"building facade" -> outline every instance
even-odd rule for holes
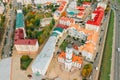
[[[73,49],[71,45],[68,45],[68,47],[66,47],[66,52],[61,52],[58,57],[58,62],[65,64],[65,69],[69,71],[71,71],[72,67],[74,67],[81,68],[82,62],[83,64],[82,57],[78,56],[73,53]]]

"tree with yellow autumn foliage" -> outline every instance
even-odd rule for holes
[[[82,70],[82,77],[85,78],[86,78],[91,74],[92,70],[92,65],[91,64],[88,64],[84,65],[84,66]]]

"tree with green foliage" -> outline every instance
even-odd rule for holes
[[[9,4],[11,10],[12,7],[12,4]]]
[[[24,7],[23,10],[23,14],[26,15],[29,11],[30,10],[26,7]]]
[[[27,55],[23,55],[21,58],[21,61],[26,61],[30,59],[31,58]]]
[[[43,44],[44,40],[44,39],[41,34],[38,38],[38,40],[39,44]]]
[[[53,17],[51,22],[53,26],[54,24],[55,26],[55,21]]]
[[[4,27],[5,17],[4,15],[0,15],[1,20],[0,21],[0,27],[4,28],[2,27]]]
[[[40,23],[40,19],[35,19],[35,24],[34,25],[39,27]]]
[[[22,70],[26,70],[30,63],[31,63],[32,59],[33,58],[31,58],[27,55],[23,55],[20,59],[20,61],[21,65],[20,65]]]
[[[39,10],[41,8],[41,4],[38,4],[37,7]]]

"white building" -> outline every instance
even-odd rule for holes
[[[48,67],[52,59],[54,51],[55,51],[55,47],[57,39],[55,36],[51,36],[48,40],[44,47],[40,53],[34,61],[32,65],[32,72],[35,74],[40,73],[38,74],[45,75],[46,74]]]
[[[39,43],[38,45],[38,40],[37,39],[31,40],[33,39],[19,39],[15,41],[14,40],[16,50],[19,52],[30,52],[28,53],[37,52],[38,51]]]
[[[5,9],[4,5],[0,0],[0,14],[3,14]]]
[[[103,1],[99,2],[97,5],[97,7],[101,7],[105,9],[103,10],[105,10],[107,6],[107,2]]]
[[[59,23],[65,25],[70,26],[71,24],[75,24],[75,20],[72,18],[65,17],[61,17],[59,21]]]
[[[32,4],[32,0],[17,0],[17,3],[21,3],[22,5],[26,4],[24,5],[31,4]]]
[[[84,44],[84,45],[79,47],[79,52],[83,53],[82,54],[82,56],[84,56],[86,60],[90,61],[93,60],[94,54],[95,56],[96,46],[93,44],[91,43],[88,43]]]
[[[77,56],[73,54],[73,49],[71,45],[67,46],[69,47],[66,47],[66,52],[67,53],[63,52],[60,53],[58,58],[58,62],[66,64],[65,65],[65,69],[69,71],[71,70],[72,66],[74,67],[81,68],[82,63],[83,61],[82,62],[82,57]]]
[[[34,3],[37,4],[44,4],[48,2],[55,3],[58,1],[56,0],[34,0]]]
[[[74,28],[69,28],[68,33],[69,35],[76,38],[81,38],[79,39],[85,40],[87,36],[84,32],[80,31],[78,31]]]
[[[66,46],[66,55],[65,59],[66,57],[65,62],[65,69],[69,71],[71,70],[72,66],[72,57],[73,53],[72,46],[70,44],[67,48]]]

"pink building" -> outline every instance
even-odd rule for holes
[[[36,53],[38,49],[39,46],[38,43],[37,39],[24,39],[24,33],[23,29],[17,29],[15,30],[14,43],[15,47],[18,52],[22,53],[23,52]]]
[[[36,39],[25,39],[26,35],[24,25],[24,17],[21,10],[19,10],[18,12],[17,10],[16,24],[16,28],[14,36],[14,45],[16,49],[19,53],[30,53],[28,54],[36,53],[37,52],[39,47],[38,42],[38,40]]]
[[[17,39],[19,40],[15,40],[14,43],[17,51],[21,53],[25,52],[31,54],[36,53],[38,51],[38,47],[39,47],[37,39],[32,39],[34,40],[30,39]]]

